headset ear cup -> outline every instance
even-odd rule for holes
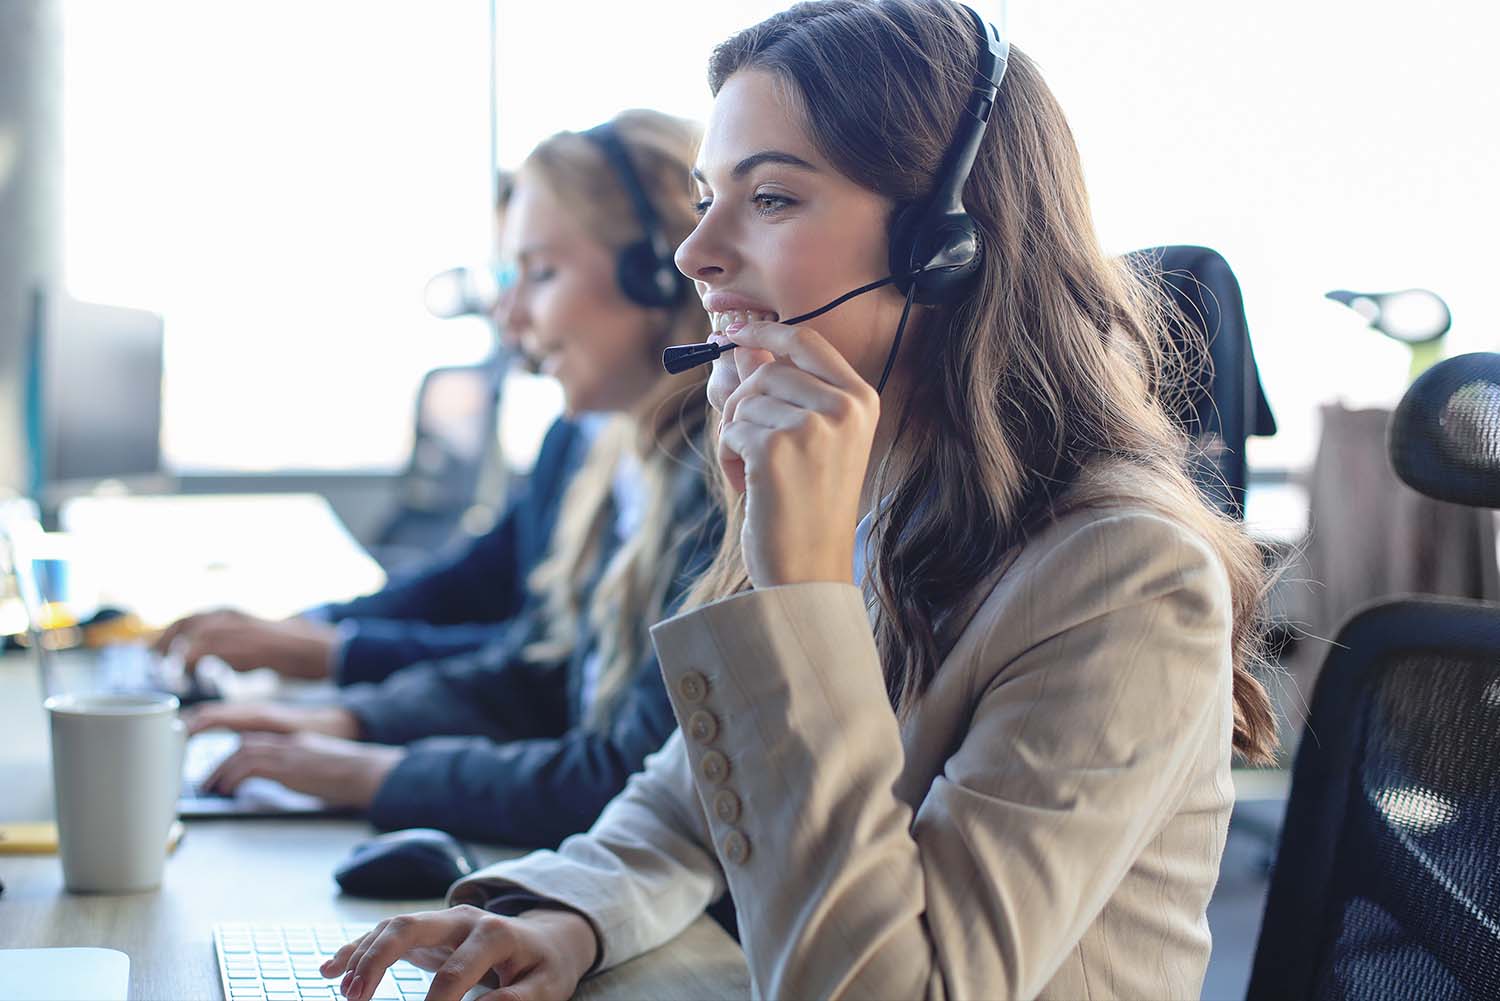
[[[889,262],[890,273],[893,277],[893,286],[905,296],[913,282],[911,274],[915,267],[913,263],[913,238],[921,220],[921,206],[909,203],[893,216],[889,229]]]
[[[921,206],[908,206],[898,212],[892,221],[889,260],[894,286],[905,295],[915,284],[914,302],[927,305],[950,304],[968,293],[982,261],[983,249],[980,234],[970,216],[964,212],[938,214],[934,217],[924,214]]]
[[[648,308],[666,308],[674,305],[680,300],[682,288],[674,265],[670,275],[666,274],[649,241],[641,240],[627,246],[619,252],[616,271],[617,283],[625,296],[635,304]]]
[[[932,230],[924,231],[916,249],[919,256],[925,256],[927,266],[935,268],[918,276],[916,302],[929,305],[950,304],[970,294],[979,275],[984,249],[981,233],[967,213],[946,214]]]

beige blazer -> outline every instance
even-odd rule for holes
[[[1096,998],[1198,998],[1210,946],[1205,910],[1217,877],[1232,802],[1230,604],[1226,574],[1204,542],[1176,524],[1143,510],[1106,509],[1072,513],[1033,538],[974,615],[913,716],[900,726],[887,699],[864,600],[851,584],[810,584],[751,591],[663,622],[652,633],[681,727],[607,808],[590,831],[547,851],[488,868],[455,885],[450,902],[481,904],[501,888],[517,887],[565,902],[591,919],[601,939],[600,969],[621,963],[677,936],[726,886],[732,891],[755,993],[765,997]]]

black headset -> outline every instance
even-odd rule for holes
[[[1009,45],[998,30],[967,5],[958,4],[972,19],[979,40],[976,72],[972,92],[962,112],[928,198],[906,205],[893,214],[889,244],[889,275],[853,290],[816,309],[781,322],[794,325],[812,319],[855,297],[891,284],[907,297],[876,392],[882,391],[891,373],[913,303],[936,305],[953,303],[970,293],[979,273],[984,250],[979,229],[963,205],[962,192],[971,171],[1008,63]],[[668,346],[663,352],[663,368],[674,374],[711,362],[733,347],[720,342]]]
[[[648,308],[667,308],[680,304],[686,292],[687,281],[675,265],[673,248],[663,232],[660,220],[644,188],[628,154],[612,123],[607,122],[581,133],[596,145],[612,168],[628,196],[643,231],[643,238],[631,243],[618,252],[615,278],[623,294],[633,303]]]
[[[979,230],[963,205],[962,193],[973,165],[1008,62],[1009,44],[995,27],[967,5],[959,4],[972,20],[979,37],[977,70],[971,95],[964,108],[928,199],[905,206],[894,217],[891,229],[889,262],[894,286],[920,304],[949,304],[965,296],[978,275],[984,252]]]

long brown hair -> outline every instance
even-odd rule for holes
[[[649,644],[648,626],[662,618],[669,588],[678,570],[668,558],[685,529],[672,515],[674,488],[687,464],[695,469],[705,418],[704,389],[707,373],[701,370],[687,378],[663,375],[629,413],[610,418],[597,433],[582,464],[565,493],[547,556],[532,573],[529,587],[543,599],[544,633],[524,651],[529,658],[547,660],[571,656],[586,626],[597,639],[602,668],[586,721],[597,729],[607,725],[609,710],[628,685]],[[584,225],[587,232],[613,252],[641,238],[641,224],[618,177],[596,144],[577,132],[562,132],[538,144],[516,173],[517,183],[540,182]],[[699,142],[699,129],[690,121],[638,108],[620,113],[611,122],[672,245],[680,243],[695,225],[688,174]],[[584,607],[585,588],[594,580],[608,532],[612,481],[622,462],[634,460],[645,499],[638,528],[610,558]],[[655,360],[666,345],[702,340],[709,321],[696,295],[686,295],[679,306],[661,310],[660,336],[640,348]]]
[[[1270,580],[1257,549],[1238,524],[1207,504],[1186,471],[1191,444],[1174,419],[1194,369],[1170,343],[1173,307],[1156,285],[1101,250],[1094,230],[1080,160],[1067,120],[1031,59],[1012,46],[1007,73],[963,197],[987,247],[976,292],[956,307],[924,310],[910,346],[921,352],[921,377],[912,381],[890,451],[879,460],[876,489],[875,562],[864,586],[877,609],[875,636],[893,706],[906,716],[920,698],[987,588],[1029,535],[1071,509],[1126,503],[1154,510],[1205,539],[1226,569],[1231,588],[1235,750],[1254,763],[1270,761],[1277,743],[1271,700],[1254,672],[1263,664],[1264,599]],[[715,50],[708,72],[714,94],[735,71],[752,68],[774,74],[803,113],[810,138],[838,171],[901,207],[929,191],[974,78],[977,40],[971,20],[950,0],[816,0],[794,6],[732,37]],[[730,508],[720,554],[688,600],[705,602],[749,587],[739,543],[744,502]]]

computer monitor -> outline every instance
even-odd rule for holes
[[[107,480],[156,482],[161,470],[160,449],[163,323],[161,316],[148,311],[79,301],[55,290],[36,291],[27,365],[26,421],[30,468],[30,495],[49,507],[63,497]]]

